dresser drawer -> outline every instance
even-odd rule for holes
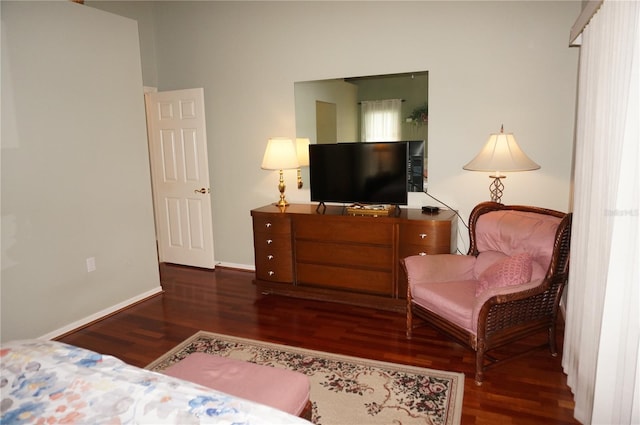
[[[256,266],[264,264],[279,262],[283,262],[285,261],[291,264],[293,263],[292,258],[292,252],[290,246],[282,246],[272,245],[267,248],[261,249],[256,249],[255,254]]]
[[[357,245],[341,243],[330,243],[315,241],[300,240],[296,242],[296,261],[298,262],[344,266],[352,268],[360,268],[362,267],[386,270],[392,267],[393,255],[392,246],[361,245]]]
[[[253,229],[254,233],[266,233],[268,234],[291,235],[291,220],[285,216],[272,215],[270,216],[255,216],[253,219]]]
[[[448,248],[446,252],[438,252],[430,247],[422,245],[408,245],[404,244],[399,249],[399,259],[403,259],[409,256],[420,255],[448,254]]]
[[[412,223],[404,223],[400,225],[400,257],[404,258],[406,252],[411,252],[415,255],[421,252],[429,254],[435,254],[450,253],[451,245],[451,221],[428,221],[430,222]]]
[[[359,217],[353,217],[353,219],[331,220],[325,220],[323,216],[315,217],[303,217],[296,217],[294,228],[295,236],[296,240],[305,239],[329,242],[337,242],[360,243],[386,245],[392,246],[393,242],[393,224],[385,222],[376,222],[375,219],[370,219]]]
[[[291,232],[291,220],[287,216],[274,214],[272,215],[258,215],[253,217],[254,245],[256,275],[257,279],[271,282],[292,283],[294,278],[293,267],[293,258]]]
[[[293,282],[293,266],[292,245],[290,235],[275,235],[261,232],[254,234],[254,245],[256,274],[257,278],[277,282]]]
[[[276,235],[265,233],[254,233],[254,248],[256,252],[272,253],[274,251],[288,251],[288,255],[292,255],[292,245],[290,236],[286,235]]]
[[[254,241],[256,268],[256,278],[266,280],[273,282],[293,282],[293,260],[291,244],[291,239],[287,236],[281,236],[276,239],[271,239],[269,235],[261,233],[254,234]]]
[[[256,258],[256,277],[261,280],[274,282],[293,283],[293,270],[291,256],[287,259],[278,253],[262,256]]]
[[[367,293],[379,295],[392,296],[393,292],[392,283],[393,280],[391,271],[367,270],[359,270],[355,273],[351,268],[313,264],[300,263],[297,265],[296,276],[297,284],[301,286],[310,286],[339,289],[345,291]]]

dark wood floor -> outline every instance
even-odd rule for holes
[[[566,376],[561,372],[560,356],[553,358],[545,348],[488,371],[483,386],[477,388],[473,379],[474,353],[444,338],[428,327],[417,328],[411,341],[405,338],[405,319],[403,314],[337,304],[258,294],[252,284],[253,273],[220,268],[210,271],[161,264],[161,280],[165,292],[85,328],[61,337],[61,341],[119,357],[129,363],[143,367],[199,330],[203,330],[360,357],[466,373],[462,424],[578,424],[573,418],[573,398],[566,384]],[[557,337],[562,348],[562,326]],[[538,345],[546,337],[542,334],[540,340],[530,342]]]

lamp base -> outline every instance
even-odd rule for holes
[[[301,174],[301,170],[299,167],[297,170],[297,188],[300,189],[303,187],[303,182]]]
[[[286,199],[282,198],[279,201],[274,203],[274,205],[279,207],[282,208],[286,207],[290,205],[288,201]]]
[[[491,195],[491,202],[501,203],[501,198],[503,194],[504,185],[500,180],[507,177],[503,175],[491,175],[489,176],[495,180],[491,183],[489,187]]]
[[[285,198],[285,190],[286,186],[285,186],[283,174],[283,169],[279,170],[279,181],[278,188],[280,193],[280,197],[279,201],[275,203],[275,205],[281,208],[283,208],[289,205],[288,201]]]

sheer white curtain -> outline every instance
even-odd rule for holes
[[[387,100],[361,101],[361,138],[363,142],[390,141],[397,141],[401,140],[401,111],[402,99],[385,99]]]
[[[562,363],[575,399],[575,416],[581,423],[598,424],[621,424],[640,423],[640,383],[639,372],[640,312],[639,274],[640,252],[639,202],[640,180],[640,110],[639,106],[640,88],[640,2],[605,0],[582,33],[580,60],[574,182],[574,217],[572,231],[571,260],[567,299],[565,337]]]

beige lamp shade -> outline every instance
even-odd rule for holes
[[[309,166],[309,150],[310,140],[307,138],[296,138],[296,148],[297,156],[299,167],[305,166]]]
[[[463,169],[473,171],[483,171],[500,173],[505,172],[526,171],[539,169],[541,167],[532,160],[521,150],[512,133],[504,133],[502,127],[500,133],[492,133],[484,147],[476,157],[463,167]]]
[[[492,133],[484,147],[476,157],[463,167],[464,170],[494,172],[490,177],[494,179],[490,186],[491,201],[500,203],[505,185],[500,181],[506,177],[502,172],[507,172],[526,171],[539,169],[540,165],[531,160],[520,148],[517,143],[513,134],[509,133],[505,134],[502,127],[499,133]]]
[[[296,148],[292,140],[284,138],[271,138],[268,142],[261,167],[262,169],[273,170],[294,169],[299,167],[297,156]]]

